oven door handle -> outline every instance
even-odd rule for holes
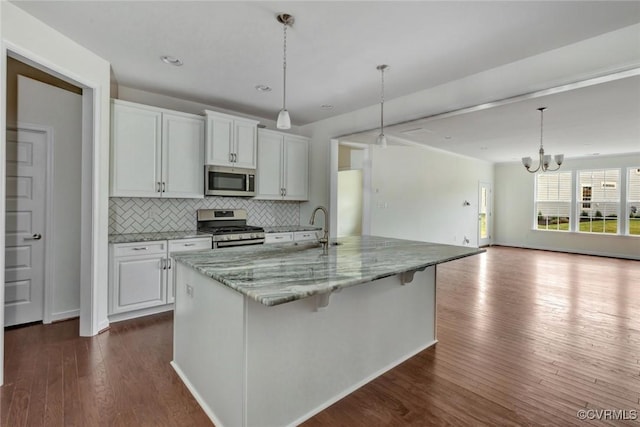
[[[264,238],[260,238],[258,239],[239,240],[231,241],[220,241],[216,242],[216,247],[218,248],[235,246],[250,245],[264,244]]]

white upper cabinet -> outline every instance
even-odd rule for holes
[[[259,132],[258,151],[258,165],[256,173],[256,198],[272,200],[279,200],[283,199],[282,170],[283,158],[282,153],[283,141],[283,137],[280,133],[264,131],[262,128]]]
[[[256,176],[257,193],[255,198],[267,200],[308,200],[308,138],[263,129],[259,129],[258,134],[258,164]]]
[[[163,113],[162,174],[166,183],[162,197],[183,198],[199,198],[204,196],[204,162],[204,119],[200,117],[196,118],[167,113]]]
[[[162,139],[162,114],[160,110],[117,101],[113,101],[111,107],[111,174],[110,195],[128,197],[159,197],[157,184],[160,180],[162,159],[161,143]]]
[[[111,170],[110,197],[151,197],[204,198],[203,168],[204,162],[204,119],[200,116],[166,110],[119,100],[112,100],[111,111]]]
[[[256,168],[257,129],[258,121],[246,119],[212,111],[205,111],[206,121],[205,164],[252,169]]]
[[[284,135],[283,156],[284,159],[283,174],[284,200],[308,200],[308,138],[291,135]]]

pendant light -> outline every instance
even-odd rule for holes
[[[382,148],[386,148],[387,144],[387,139],[384,133],[384,71],[390,67],[387,65],[383,64],[378,66],[375,68],[381,72],[381,86],[380,119],[380,133],[376,140],[376,144]]]
[[[276,125],[278,129],[291,129],[291,121],[289,113],[286,107],[286,89],[287,47],[286,43],[287,39],[287,27],[293,26],[294,20],[294,16],[285,13],[277,14],[277,19],[283,26],[283,34],[284,32],[283,41],[283,105],[278,115],[277,121]]]
[[[543,144],[543,114],[547,107],[541,107],[537,109],[540,111],[540,140],[539,159],[539,163],[538,167],[534,170],[531,169],[532,161],[532,157],[523,157],[522,162],[527,171],[531,173],[535,173],[540,170],[542,172],[559,170],[563,162],[564,158],[564,154],[559,154],[554,156],[555,163],[557,164],[557,167],[550,169],[551,155],[545,155]]]

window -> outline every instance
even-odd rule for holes
[[[572,172],[563,172],[559,173],[548,173],[536,175],[536,199],[535,204],[537,215],[536,224],[536,228],[540,230],[569,231],[570,227],[570,219],[572,192],[571,188],[572,176]]]
[[[628,235],[640,235],[640,168],[631,168],[628,170],[627,189],[627,208],[626,210],[628,214]]]
[[[601,170],[585,170],[577,172],[578,187],[582,190],[577,201],[578,217],[579,224],[577,231],[581,232],[618,234],[618,216],[620,208],[620,192],[619,188],[620,176],[620,169],[603,169]]]
[[[584,185],[583,187],[582,185],[582,202],[586,202],[591,200],[592,192],[592,188],[593,187]],[[583,208],[591,208],[590,203],[583,203]]]

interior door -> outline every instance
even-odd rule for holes
[[[39,131],[20,130],[7,130],[6,157],[6,230],[5,259],[5,326],[41,321],[43,317],[44,307],[44,257],[45,223],[44,218],[45,206],[47,133]]]
[[[479,185],[478,214],[478,247],[487,246],[491,244],[492,224],[491,202],[492,198],[492,187],[490,183],[480,182]]]

